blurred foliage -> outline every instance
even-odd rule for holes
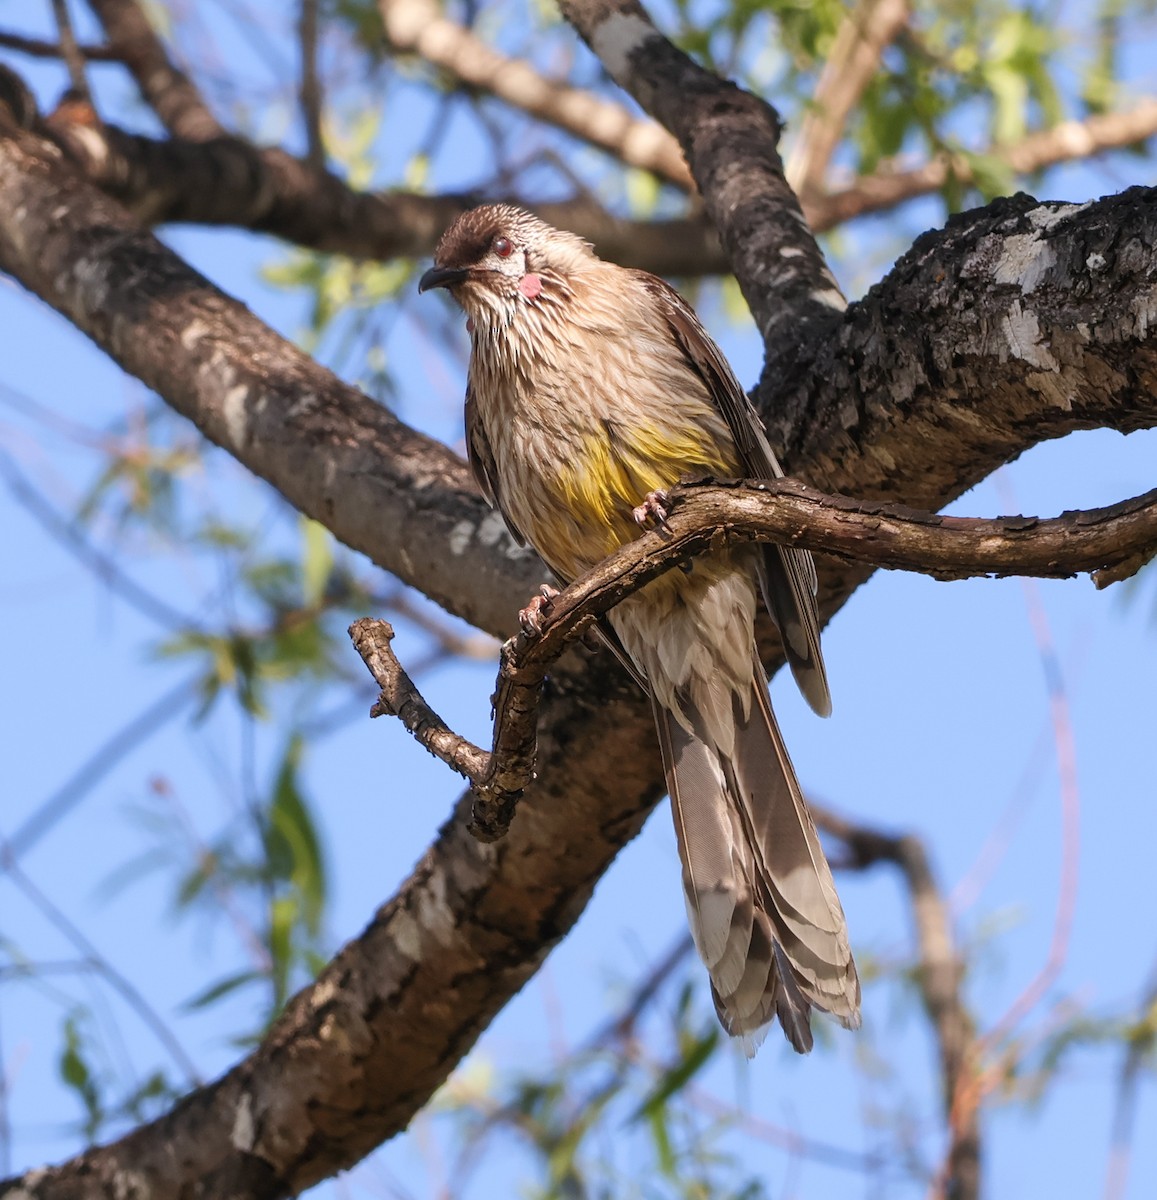
[[[529,1200],[598,1196],[663,1200],[704,1200],[724,1196],[756,1200],[767,1195],[764,1182],[751,1174],[727,1137],[744,1123],[744,1115],[697,1088],[698,1076],[724,1040],[714,1015],[695,1003],[700,991],[689,957],[657,995],[659,1012],[644,1038],[641,1018],[611,1023],[589,1043],[553,1062],[548,1073],[497,1074],[480,1061],[471,1060],[437,1093],[430,1112],[452,1122],[458,1151],[449,1171],[456,1190],[465,1187],[509,1136],[521,1143],[537,1166],[537,1178],[523,1186]]]

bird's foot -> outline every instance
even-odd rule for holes
[[[657,489],[648,493],[640,504],[632,510],[633,519],[641,527],[646,529],[652,526],[665,530],[667,529],[668,505],[670,501],[669,493],[664,489]]]
[[[543,617],[549,613],[555,597],[559,596],[559,590],[548,584],[543,584],[538,592],[519,613],[518,619],[521,628],[527,636],[536,637],[541,633]]]

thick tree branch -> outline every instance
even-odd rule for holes
[[[495,634],[511,628],[518,599],[507,590],[519,578],[523,597],[543,578],[535,556],[514,550],[496,557],[495,543],[510,544],[479,497],[464,464],[445,447],[408,429],[384,409],[308,358],[190,268],[106,198],[93,191],[28,134],[0,140],[0,178],[12,204],[0,218],[0,265],[54,304],[129,371],[155,389],[213,440],[271,483],[297,507],[333,529],[341,539],[400,576],[414,578],[417,552],[423,591],[451,607],[464,571],[477,582],[476,602],[458,614]],[[419,529],[438,555],[416,551],[400,534],[413,537]]]
[[[432,196],[398,191],[371,193],[354,190],[332,173],[314,170],[302,160],[276,148],[260,148],[241,138],[225,137],[198,143],[173,138],[161,140],[130,134],[110,125],[101,130],[72,121],[67,109],[47,117],[46,130],[90,180],[130,209],[140,220],[149,225],[178,222],[239,227],[273,234],[307,249],[381,260],[430,255],[445,228],[463,211],[490,197],[469,194]],[[699,217],[642,222],[616,219],[590,197],[528,206],[550,223],[573,230],[593,242],[602,257],[665,275],[689,276],[726,273],[728,266],[715,232]],[[499,197],[524,204],[519,197]]]
[[[192,80],[171,61],[160,39],[137,0],[89,0],[90,6],[102,24],[111,48],[131,72],[144,99],[156,113],[164,126],[174,135],[192,141],[201,141],[223,135],[225,131],[213,115]]]
[[[658,32],[639,0],[560,0],[562,12],[602,62],[613,78],[678,139],[762,337],[768,366],[781,362],[801,340],[809,340],[839,320],[846,303],[787,183],[777,148],[781,125],[776,111],[762,100],[703,69]]]
[[[471,86],[499,98],[535,118],[555,126],[609,152],[626,165],[647,170],[684,189],[691,187],[691,178],[676,141],[661,126],[632,116],[622,105],[600,98],[589,91],[546,79],[527,62],[504,55],[492,49],[470,31],[444,17],[430,0],[378,0],[387,38],[395,50],[414,53]]]
[[[147,138],[109,126],[98,130],[89,122],[75,123],[67,107],[47,117],[48,132],[87,176],[147,224],[188,223],[229,226],[269,233],[306,248],[361,258],[425,257],[431,254],[442,232],[463,210],[487,198],[527,203],[520,198],[464,194],[435,196],[395,191],[365,193],[277,148],[261,148],[239,137],[225,136],[206,142]],[[591,241],[603,258],[668,276],[691,277],[729,273],[730,266],[714,229],[703,215],[653,221],[618,220],[587,196],[569,201],[528,205],[548,222],[574,231]],[[1091,153],[1133,143],[1157,131],[1157,101],[1147,101],[1128,111],[1061,126],[993,154],[1035,169]],[[804,198],[804,212],[813,230],[820,233],[856,216],[940,189],[951,172],[964,182],[972,178],[968,161],[937,162],[913,171],[864,177],[846,190]]]
[[[121,1196],[130,1182],[135,1196],[284,1196],[349,1165],[408,1122],[488,1023],[570,928],[618,849],[638,830],[662,788],[645,702],[601,660],[571,652],[553,670],[540,719],[538,774],[506,839],[484,846],[466,833],[470,802],[463,801],[403,887],[311,987],[296,996],[264,1043],[225,1077],[127,1138],[20,1181],[30,1195]],[[1040,205],[1024,197],[970,214],[922,240],[821,345],[800,348],[794,373],[767,375],[759,392],[794,470],[827,490],[936,508],[1033,443],[1080,428],[1107,426],[1125,431],[1157,425],[1157,362],[1149,330],[1157,324],[1157,205],[1154,193],[1137,191],[1085,206]],[[0,139],[0,263],[255,471],[336,533],[478,624],[503,634],[540,577],[533,558],[510,555],[500,522],[486,516],[459,463],[305,359],[138,228],[36,138],[9,128]],[[820,601],[826,615],[838,608],[869,572],[826,558],[820,564]]]
[[[935,510],[1001,465],[1010,439],[1040,440],[1099,425],[1105,403],[1112,405],[1114,427],[1122,431],[1152,426],[1157,354],[1150,332],[1157,323],[1157,190],[1136,188],[1100,201],[1077,205],[1039,202],[1023,194],[952,218],[945,229],[924,234],[883,280],[850,309],[835,336],[807,347],[789,375],[765,370],[757,393],[790,470],[826,491],[876,499],[902,495],[911,506]],[[940,447],[933,460],[915,450],[924,438]]]

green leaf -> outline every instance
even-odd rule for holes
[[[649,1117],[685,1086],[705,1064],[718,1044],[719,1034],[717,1028],[710,1028],[705,1034],[692,1040],[682,1058],[662,1074],[657,1084],[628,1119],[628,1123],[633,1123],[644,1117]]]
[[[288,744],[276,777],[269,815],[267,847],[273,877],[289,880],[301,900],[301,915],[310,936],[317,936],[327,895],[326,871],[318,833],[312,814],[299,786],[299,771],[304,745],[302,737],[296,733]]]
[[[676,1179],[676,1157],[673,1150],[668,1127],[667,1114],[665,1106],[657,1105],[646,1115],[654,1142],[660,1170],[669,1179]]]
[[[293,931],[297,917],[297,902],[294,896],[289,895],[276,898],[271,905],[268,944],[271,957],[274,992],[272,1010],[279,1010],[288,996],[290,975],[293,963]]]
[[[137,1121],[144,1121],[170,1107],[179,1097],[180,1093],[170,1085],[164,1073],[158,1070],[151,1073],[135,1088],[128,1095],[120,1107]]]
[[[630,210],[635,217],[640,219],[653,216],[656,210],[661,193],[659,179],[651,172],[638,169],[629,169],[623,174],[627,199]]]
[[[62,1081],[77,1097],[85,1110],[86,1117],[83,1127],[86,1138],[90,1141],[96,1137],[105,1116],[94,1074],[87,1059],[81,1033],[82,1012],[76,1010],[66,1016],[64,1023],[64,1044],[58,1063],[59,1074]]]
[[[319,523],[303,516],[301,523],[303,542],[302,573],[302,587],[305,605],[316,608],[323,600],[334,563],[333,536]]]

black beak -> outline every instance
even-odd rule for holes
[[[468,273],[467,269],[435,266],[427,270],[419,280],[418,288],[419,294],[435,288],[449,287],[466,280]]]

